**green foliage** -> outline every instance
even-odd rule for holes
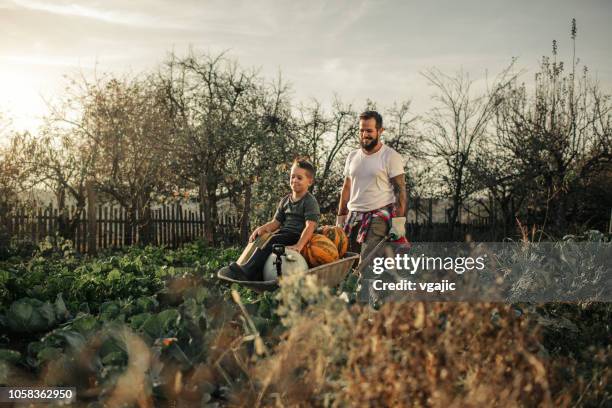
[[[83,335],[87,335],[92,333],[96,331],[100,326],[98,320],[93,316],[89,314],[79,314],[75,319],[70,322],[70,327]]]
[[[22,298],[12,303],[6,314],[5,320],[8,328],[14,332],[21,333],[31,333],[45,331],[53,327],[61,320],[66,318],[68,313],[60,295],[58,295],[57,301],[53,304],[30,298]]]
[[[17,351],[13,350],[0,348],[0,361],[3,361],[14,364],[18,362],[21,358],[21,354]]]
[[[18,258],[14,261],[0,263],[0,307],[7,307],[15,300],[25,297],[31,297],[43,301],[52,301],[61,293],[70,310],[74,312],[79,310],[79,305],[87,303],[89,310],[96,312],[104,301],[139,298],[153,295],[163,288],[165,279],[175,276],[189,266],[188,270],[209,275],[238,256],[238,250],[233,248],[220,250],[206,247],[199,241],[176,250],[168,250],[160,247],[130,248],[123,253],[111,254],[97,258],[81,258],[68,249],[60,251],[50,250],[45,246],[31,258]]]
[[[227,402],[231,392],[226,385],[253,383],[255,397],[261,392],[254,372],[273,379],[269,392],[297,384],[305,390],[314,383],[343,388],[359,370],[341,371],[349,363],[359,367],[354,357],[372,345],[371,338],[383,338],[389,330],[401,331],[401,336],[391,335],[384,343],[392,352],[387,356],[406,354],[406,361],[428,350],[425,345],[441,336],[457,339],[444,331],[444,325],[431,325],[431,340],[421,339],[422,329],[402,329],[416,324],[418,313],[407,303],[396,315],[392,306],[374,312],[354,304],[358,278],[351,274],[336,291],[321,287],[309,277],[297,276],[284,282],[280,292],[259,294],[243,287],[221,285],[213,276],[214,270],[239,256],[237,249],[214,249],[195,243],[176,250],[152,247],[136,248],[95,258],[80,258],[70,253],[61,258],[54,251],[1,264],[0,282],[8,292],[5,310],[1,313],[4,336],[0,336],[0,381],[4,381],[16,366],[29,368],[48,384],[68,384],[95,391],[99,402],[103,405],[137,366],[143,371],[139,385],[150,391],[156,405],[178,400],[176,389],[181,388],[190,401]],[[588,304],[584,305],[547,305],[537,308],[526,306],[523,313],[537,323],[543,334],[540,350],[555,364],[558,358],[568,358],[570,370],[560,389],[580,378],[598,383],[606,380],[606,365],[601,353],[608,346],[610,310],[606,305]],[[452,321],[460,332],[466,316],[482,326],[480,314],[471,312],[473,305],[435,307],[451,314],[451,309],[461,313]],[[383,370],[391,366],[408,370],[414,364],[373,357],[366,365]],[[313,400],[342,398],[343,393],[316,387],[312,391]],[[497,311],[496,330],[507,326],[510,310],[500,314],[498,305],[483,310]],[[423,341],[423,347],[409,347],[394,345],[405,336],[412,336],[413,344]],[[601,235],[591,233],[581,237],[567,237],[567,241],[578,240],[602,241]],[[504,339],[520,338],[531,331],[513,328]],[[230,295],[231,290],[237,290],[243,307],[239,309]],[[601,401],[606,396],[598,390],[588,401]],[[267,349],[261,354],[255,340],[258,336]],[[437,320],[438,312],[425,317]],[[38,300],[26,295],[40,293]],[[554,376],[552,367],[545,375]],[[15,292],[17,282],[23,285]],[[581,391],[571,391],[576,397]],[[487,346],[484,351],[497,349]]]
[[[157,314],[152,315],[145,321],[141,327],[142,332],[152,339],[156,339],[165,335],[168,337],[175,337],[181,318],[180,313],[175,309],[167,309]]]

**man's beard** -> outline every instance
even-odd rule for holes
[[[374,149],[374,147],[378,144],[379,138],[380,137],[376,137],[370,140],[366,140],[362,139],[361,142],[361,147],[367,151],[370,151]]]

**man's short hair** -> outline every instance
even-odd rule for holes
[[[376,123],[376,128],[378,129],[382,128],[383,124],[383,119],[381,115],[376,111],[365,111],[359,115],[359,120],[364,120],[375,119]]]
[[[307,171],[307,172],[311,178],[314,178],[315,174],[315,169],[313,165],[307,158],[299,157],[294,160],[292,166],[294,165]]]

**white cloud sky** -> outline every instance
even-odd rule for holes
[[[328,105],[336,95],[360,107],[368,98],[388,107],[395,101],[413,99],[413,109],[420,113],[429,108],[431,90],[419,72],[434,66],[446,72],[464,69],[477,79],[483,78],[486,69],[491,77],[518,56],[518,66],[529,70],[525,80],[529,82],[541,56],[550,54],[551,40],[558,39],[561,58],[567,61],[571,50],[569,32],[572,16],[578,20],[577,54],[612,94],[612,55],[609,50],[609,41],[612,36],[612,2],[605,0],[582,2],[567,0],[516,1],[492,0],[435,1],[365,0],[310,1],[254,0],[132,0],[128,1],[110,0],[0,0],[0,109],[13,117],[15,128],[33,128],[47,109],[40,95],[49,97],[60,93],[65,84],[63,76],[78,71],[91,75],[94,69],[122,73],[155,69],[172,49],[181,55],[192,47],[203,52],[218,52],[226,50],[244,66],[260,68],[263,75],[271,80],[279,73],[292,84],[295,102],[316,98]]]
[[[77,4],[74,2],[55,2],[31,0],[11,0],[20,8],[45,12],[53,14],[78,17],[97,20],[113,24],[122,24],[140,27],[173,28],[177,28],[180,26],[170,26],[162,24],[159,18],[155,18],[145,14],[119,11],[105,10],[85,5]]]

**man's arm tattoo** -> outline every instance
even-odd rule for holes
[[[406,175],[402,174],[397,176],[390,179],[394,190],[394,194],[396,199],[395,205],[396,215],[398,217],[405,217],[407,208],[407,196],[406,187],[405,176]]]

